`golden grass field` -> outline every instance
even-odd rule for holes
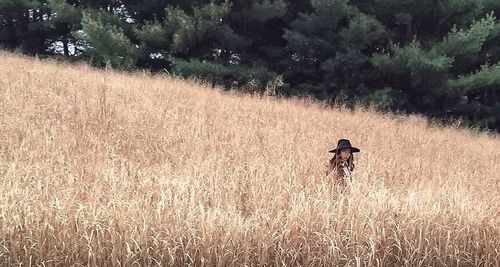
[[[95,70],[85,65],[75,66],[0,53],[0,266],[240,266],[244,265],[289,266],[500,266],[500,136],[449,127],[430,127],[424,118],[415,116],[405,117],[359,109],[355,111],[328,107],[310,100],[243,95],[210,88],[198,82],[137,73],[129,74]],[[356,155],[355,183],[349,192],[340,193],[325,175],[325,165],[338,138],[347,138],[362,151]]]

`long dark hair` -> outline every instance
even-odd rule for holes
[[[340,153],[341,152],[337,150],[332,158],[329,162],[330,164],[330,168],[331,170],[338,169],[342,161]],[[353,171],[355,166],[354,163],[354,157],[352,152],[352,150],[349,158],[347,161],[348,167],[350,171]]]

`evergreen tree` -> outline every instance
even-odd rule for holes
[[[260,74],[261,87],[267,86],[268,83],[277,79],[279,73],[284,73],[288,68],[286,59],[287,55],[286,46],[286,41],[283,37],[284,31],[288,24],[298,16],[299,10],[303,11],[311,8],[309,1],[257,0],[249,1],[238,0],[231,2],[233,3],[228,21],[235,34],[229,37],[227,43],[237,44],[231,48],[233,54],[235,54],[239,64],[248,66],[249,68],[266,70],[270,74],[265,77]]]
[[[134,68],[137,54],[136,48],[127,36],[126,32],[121,24],[123,24],[121,18],[117,15],[103,11],[93,10],[84,12],[82,22],[83,33],[77,35],[79,40],[83,41],[86,47],[83,55],[88,58],[93,65],[102,67],[109,66],[114,68],[127,70]]]
[[[496,65],[491,66],[488,62],[479,69],[471,70],[471,66],[477,64],[483,46],[487,39],[492,37],[498,23],[492,15],[475,22],[467,29],[458,30],[454,27],[441,42],[436,43],[430,48],[424,48],[416,41],[408,46],[402,48],[396,47],[388,54],[376,55],[371,61],[376,66],[385,88],[389,88],[390,95],[395,99],[393,108],[440,117],[461,117],[468,121],[475,121],[480,123],[484,126],[493,126],[496,122],[494,112],[498,103],[498,90],[497,81],[493,77],[500,74]]]
[[[369,61],[371,54],[379,49],[379,44],[383,43],[384,28],[377,20],[348,5],[346,0],[319,0],[312,1],[314,12],[302,14],[285,33],[284,38],[288,41],[288,45],[290,70],[285,73],[285,80],[298,89],[304,89],[321,98],[329,98],[344,95],[352,98],[356,95],[369,90],[367,85],[372,79],[372,68]]]
[[[350,104],[360,103],[397,110],[422,113],[441,118],[460,117],[469,122],[500,130],[499,108],[500,104],[499,80],[500,74],[500,23],[492,14],[500,13],[500,2],[496,0],[298,0],[17,0],[0,0],[0,46],[33,54],[58,53],[88,60],[95,66],[108,66],[121,69],[145,68],[172,71],[189,77],[196,76],[227,87],[251,87],[255,89],[273,91],[279,86],[282,94],[310,94],[323,99],[341,99]],[[73,54],[71,47],[82,48]]]
[[[149,22],[141,27],[136,33],[140,41],[141,55],[142,59],[153,56],[167,58],[174,72],[187,76],[194,76],[209,80],[214,84],[222,84],[227,87],[240,86],[253,81],[260,81],[263,85],[272,79],[275,75],[260,64],[252,64],[247,58],[245,53],[248,43],[246,39],[233,30],[229,15],[234,5],[228,2],[216,3],[212,2],[193,7],[175,6],[167,6],[164,22],[157,21]]]
[[[60,41],[63,45],[63,52],[66,57],[70,56],[69,45],[72,44],[75,46],[77,41],[74,37],[72,33],[73,33],[81,29],[82,15],[82,10],[79,6],[79,1],[51,0],[49,0],[48,5],[51,11],[49,19],[50,24],[51,28],[51,36],[48,42],[55,42]]]
[[[165,19],[165,9],[168,3],[172,4],[172,1],[162,0],[122,0],[123,4],[127,11],[127,13],[134,22],[138,24],[146,24],[149,22],[154,21],[163,22]]]
[[[171,8],[167,9],[166,28],[171,33],[171,51],[174,55],[173,66],[175,71],[187,76],[196,76],[201,78],[208,79],[215,83],[223,84],[227,87],[231,87],[233,81],[240,84],[245,83],[253,79],[263,79],[263,77],[254,77],[252,72],[247,73],[239,71],[241,68],[238,55],[235,53],[239,46],[244,45],[244,40],[237,35],[226,22],[231,6],[229,3],[225,3],[217,4],[211,3],[200,7],[195,7],[190,11],[185,11],[178,8]]]
[[[418,39],[424,47],[430,46],[433,42],[441,40],[454,26],[461,28],[466,27],[472,20],[484,15],[482,0],[442,0],[438,1],[432,0],[351,0],[350,3],[358,8],[365,13],[374,15],[386,28],[390,36],[393,43],[398,46],[405,46]]]
[[[46,38],[47,25],[44,19],[48,13],[48,9],[44,0],[0,0],[0,44],[2,44],[8,48],[19,48],[23,51],[33,54],[38,53],[43,53],[46,49],[45,36]]]

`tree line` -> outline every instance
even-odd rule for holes
[[[197,77],[226,88],[259,91],[287,96],[296,95],[308,95],[327,101],[374,106],[379,109],[422,114],[439,119],[460,119],[464,124],[500,130],[500,22],[495,16],[500,10],[500,1],[492,0],[210,0],[0,0],[0,46],[30,54],[54,56],[75,60],[85,60],[96,66],[127,70],[142,69],[179,74],[188,77]]]

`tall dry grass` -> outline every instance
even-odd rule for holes
[[[361,266],[446,266],[500,266],[500,137],[493,135],[477,134],[464,130],[430,127],[419,117],[399,117],[364,111],[334,110],[308,100],[286,100],[238,95],[210,89],[195,82],[137,74],[129,75],[94,70],[84,65],[70,66],[30,59],[3,53],[0,59],[0,265],[89,266],[149,266],[192,265],[239,266],[243,265],[304,266],[340,265]],[[356,156],[355,182],[350,192],[340,193],[324,175],[328,153],[342,137],[347,137],[363,151]]]

